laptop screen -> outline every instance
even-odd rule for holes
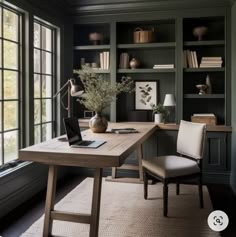
[[[75,143],[82,141],[82,138],[79,125],[78,120],[76,117],[73,117],[69,118],[65,118],[63,119],[66,132],[69,144],[72,145]]]

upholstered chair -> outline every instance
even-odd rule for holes
[[[148,178],[154,178],[160,180],[163,184],[163,202],[164,206],[163,211],[163,215],[167,217],[168,209],[168,183],[176,183],[176,194],[179,195],[179,184],[184,180],[188,178],[197,178],[198,182],[200,203],[200,207],[203,208],[202,178],[202,171],[201,173],[202,166],[201,161],[203,157],[205,139],[206,129],[206,125],[199,123],[194,123],[181,120],[178,133],[177,142],[177,151],[178,155],[170,155],[148,158],[142,161],[144,180],[144,198],[147,199],[148,189]]]

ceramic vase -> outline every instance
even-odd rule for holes
[[[140,64],[138,60],[136,58],[132,58],[130,62],[130,68],[133,69],[138,68],[139,64]]]
[[[158,124],[158,123],[162,123],[163,121],[163,114],[157,113],[155,113],[154,116],[154,122]]]
[[[105,117],[102,116],[100,112],[98,112],[90,119],[89,124],[90,129],[95,133],[104,133],[106,131],[108,124],[108,123]]]

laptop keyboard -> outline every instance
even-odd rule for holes
[[[85,146],[87,146],[94,142],[95,141],[82,141],[78,144],[80,145]]]

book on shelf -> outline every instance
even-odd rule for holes
[[[174,68],[174,64],[155,64],[153,67],[153,69],[173,69]]]
[[[101,52],[100,55],[100,69],[107,70],[109,69],[110,60],[109,57],[110,52],[108,51],[103,51],[105,52]]]
[[[215,117],[216,116],[212,113],[195,113],[197,114],[193,114],[193,116],[207,116],[207,117],[211,116]]]
[[[213,67],[218,68],[222,67],[222,63],[223,63],[222,57],[202,57],[200,65],[201,68],[206,68],[208,67],[215,68]]]
[[[183,67],[185,68],[189,67],[187,68],[196,68],[200,67],[198,65],[197,55],[196,51],[184,50],[183,53]]]

